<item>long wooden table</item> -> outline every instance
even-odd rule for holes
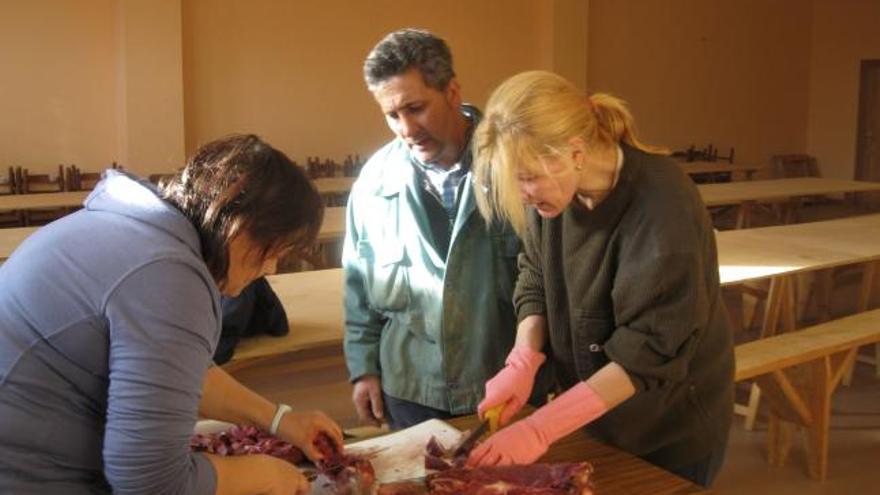
[[[319,193],[326,194],[337,194],[346,193],[350,191],[354,182],[357,177],[326,177],[322,178],[312,179]]]
[[[80,191],[52,192],[45,193],[0,195],[0,210],[19,210],[49,208],[72,207],[81,206],[83,202],[91,191]],[[320,178],[313,181],[319,193],[326,194],[340,194],[349,192],[356,178],[352,177],[334,177],[332,178]]]
[[[866,265],[859,302],[865,308],[880,275],[880,214],[827,221],[722,232],[716,234],[719,256],[719,272],[722,285],[734,285],[744,282],[765,279],[771,279],[764,325],[768,334],[794,327],[794,275],[839,266],[862,263]],[[328,345],[340,345],[343,335],[343,276],[341,268],[317,271],[282,274],[267,278],[284,305],[290,322],[291,333],[284,337],[256,337],[241,341],[233,359],[239,360],[301,350]]]
[[[540,461],[553,462],[574,462],[587,461],[591,463],[595,470],[593,474],[594,490],[595,495],[660,495],[706,493],[705,489],[630,454],[592,439],[580,430],[552,444]],[[474,415],[447,420],[451,424],[462,430],[474,428],[478,423],[478,419]]]
[[[70,191],[64,192],[5,195],[0,196],[0,210],[17,210],[72,207],[80,206],[91,191]]]
[[[724,206],[738,206],[737,228],[748,227],[751,222],[751,212],[755,204],[763,202],[789,202],[810,196],[836,194],[848,194],[880,191],[880,182],[874,182],[809,177],[793,178],[708,184],[701,184],[697,186],[703,200],[707,207]]]
[[[329,207],[325,209],[324,218],[318,236],[318,243],[332,243],[341,239],[345,231],[345,207]],[[6,260],[22,241],[41,227],[16,227],[10,228],[0,229],[0,261]]]

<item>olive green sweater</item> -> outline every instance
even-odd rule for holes
[[[676,164],[666,157],[648,154],[624,145],[624,159],[617,185],[593,211],[575,201],[558,217],[544,220],[532,211],[514,300],[520,320],[531,314],[546,314],[549,328],[549,354],[563,390],[590,376],[611,360],[626,369],[636,388],[635,395],[587,427],[592,436],[667,468],[681,467],[705,457],[729,433],[733,404],[733,343],[720,293],[715,238],[710,218],[695,186]]]

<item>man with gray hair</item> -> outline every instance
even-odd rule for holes
[[[516,259],[521,245],[508,224],[486,224],[476,209],[471,176],[470,135],[481,117],[476,107],[463,104],[448,45],[439,37],[424,30],[404,29],[389,34],[376,45],[366,58],[364,69],[366,83],[395,137],[368,160],[352,190],[348,205],[343,260],[345,276],[345,355],[354,389],[353,402],[362,420],[378,423],[386,419],[395,430],[432,418],[443,418],[475,412],[486,380],[499,370],[514,342],[516,319],[511,297],[516,277]]]

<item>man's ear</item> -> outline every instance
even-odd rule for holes
[[[453,77],[449,82],[445,91],[445,96],[448,102],[452,107],[457,108],[462,104],[461,90],[457,78]]]

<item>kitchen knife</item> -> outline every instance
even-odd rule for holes
[[[485,412],[483,420],[478,427],[468,434],[452,451],[452,457],[457,457],[469,454],[478,439],[487,432],[492,433],[498,430],[499,422],[499,418],[500,414],[503,409],[503,404],[490,409]]]

